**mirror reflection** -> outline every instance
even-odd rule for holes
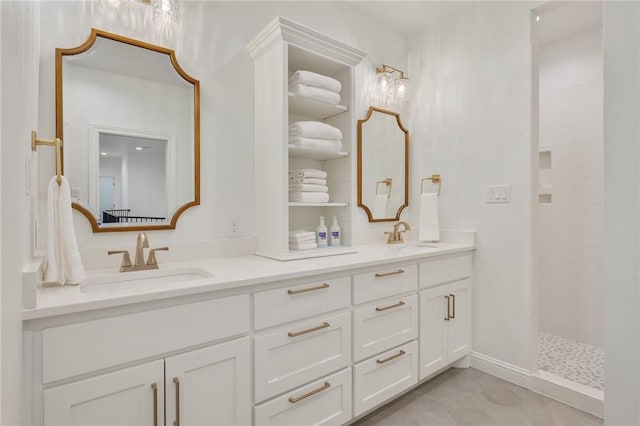
[[[366,118],[358,121],[358,205],[364,209],[368,216],[370,222],[399,220],[401,212],[408,204],[408,149],[409,137],[408,130],[403,126],[398,113],[374,107],[370,107]]]
[[[106,232],[112,230],[173,229],[180,214],[188,207],[199,204],[199,152],[199,83],[178,66],[174,51],[94,29],[88,41],[74,49],[56,49],[57,107],[57,136],[64,140],[63,172],[71,184],[73,205],[91,221],[94,232]]]

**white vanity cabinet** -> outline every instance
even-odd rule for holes
[[[256,254],[280,260],[286,260],[333,255],[354,252],[352,246],[352,189],[354,180],[355,114],[356,75],[355,68],[365,57],[366,53],[283,17],[277,17],[248,43],[247,50],[254,61],[255,113],[255,158],[256,205],[261,207],[260,214],[256,216],[257,244]],[[289,146],[289,125],[298,121],[320,121],[340,129],[343,135],[341,152],[326,152]],[[288,78],[297,70],[309,71],[333,78],[341,83],[340,100],[337,105],[295,95],[288,90]],[[288,171],[306,168],[319,169],[327,172],[327,185],[329,189],[329,202],[290,202]],[[301,229],[316,230],[320,216],[324,216],[327,226],[331,225],[332,216],[336,216],[341,227],[341,247],[299,251],[289,250],[288,232]]]
[[[419,292],[420,306],[420,380],[425,379],[450,364],[470,353],[471,339],[471,278],[471,255],[463,255],[421,264],[421,287],[432,286],[434,282],[441,281],[446,282]],[[430,275],[429,271],[437,271]]]
[[[249,337],[197,350],[132,367],[50,388],[44,391],[44,422],[45,426],[62,425],[86,426],[93,425],[131,426],[164,425],[166,412],[166,425],[249,425],[251,421]]]
[[[55,387],[44,390],[44,426],[60,426],[64,425],[75,426],[102,425],[125,426],[135,426],[164,425],[164,361],[159,360],[136,366]]]
[[[30,357],[32,361],[27,377],[32,377],[32,387],[36,393],[42,392],[42,406],[34,402],[30,424],[87,426],[92,425],[247,425],[252,423],[251,374],[251,352],[250,337],[240,335],[249,333],[249,295],[232,296],[74,322],[50,325],[46,321],[28,332],[25,339],[30,347],[42,349]]]

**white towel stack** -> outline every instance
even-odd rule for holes
[[[289,144],[293,145],[299,148],[306,148],[331,152],[336,152],[342,150],[342,133],[339,129],[328,124],[314,121],[299,121],[289,126]]]
[[[289,200],[293,202],[312,202],[320,203],[329,201],[328,187],[326,183],[327,173],[324,171],[316,169],[301,169],[299,170],[291,170],[289,173]]]
[[[289,91],[300,97],[310,98],[330,104],[338,104],[340,100],[341,83],[337,80],[330,77],[315,73],[310,71],[298,70],[289,78]]]
[[[313,249],[317,248],[316,237],[314,232],[301,230],[289,232],[289,246],[290,250],[306,250]]]

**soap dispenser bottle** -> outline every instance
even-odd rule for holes
[[[324,220],[324,216],[320,216],[320,223],[317,228],[316,231],[317,247],[320,248],[326,248],[327,246],[327,227],[325,224]]]
[[[329,230],[330,231],[329,238],[329,246],[332,247],[340,247],[341,243],[340,241],[341,237],[341,234],[340,227],[338,224],[337,217],[333,215],[333,221],[331,226]]]

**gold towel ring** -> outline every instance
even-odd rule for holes
[[[440,196],[441,192],[442,180],[440,174],[434,174],[430,177],[426,177],[421,179],[421,184],[420,193],[422,194],[424,190],[423,191],[424,181],[427,180],[431,180],[434,184],[438,183],[438,190],[437,195]]]

